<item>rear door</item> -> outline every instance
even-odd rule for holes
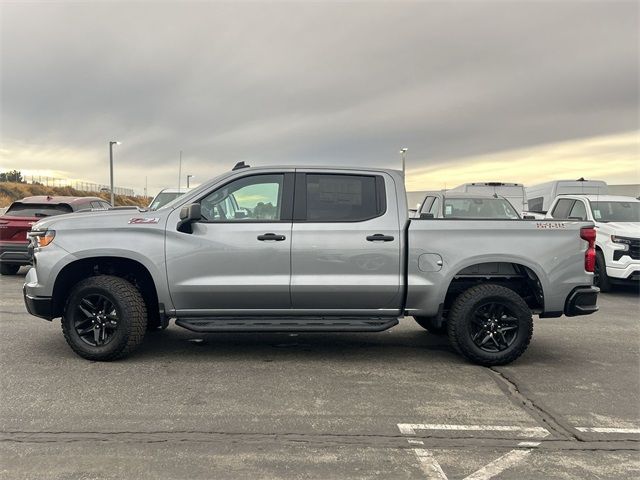
[[[397,313],[400,305],[401,279],[401,234],[393,180],[388,174],[354,173],[329,173],[298,170],[296,174],[291,261],[291,297],[293,309],[307,311],[320,310],[325,314],[368,314],[391,315]]]

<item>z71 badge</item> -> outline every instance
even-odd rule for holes
[[[159,218],[153,218],[133,217],[135,218],[130,218],[128,222],[130,224],[155,224],[159,223]]]

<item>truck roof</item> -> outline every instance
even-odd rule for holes
[[[578,194],[562,194],[557,198],[569,198],[573,197],[584,198],[588,199],[590,201],[596,201],[629,202],[640,202],[640,200],[633,197],[626,196],[604,195],[596,195],[590,194],[586,195]]]
[[[303,170],[334,170],[357,171],[386,172],[395,175],[402,175],[402,171],[397,169],[382,168],[374,167],[350,166],[328,165],[266,165],[264,166],[246,166],[242,169],[262,170],[263,169],[276,170],[280,169]]]

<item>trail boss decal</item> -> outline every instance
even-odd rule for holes
[[[541,229],[565,229],[567,225],[563,222],[537,222],[536,224],[536,228]]]
[[[133,217],[135,218],[130,218],[128,222],[130,224],[155,224],[159,223],[159,218],[153,218]]]

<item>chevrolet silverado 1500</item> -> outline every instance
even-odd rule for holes
[[[62,330],[69,345],[78,355],[91,360],[110,360],[130,354],[142,341],[146,330],[164,328],[173,317],[177,325],[198,332],[374,332],[394,327],[402,317],[411,316],[430,333],[447,333],[455,349],[470,361],[485,365],[507,364],[524,353],[533,335],[533,314],[545,317],[584,315],[595,312],[598,289],[592,286],[595,257],[595,231],[591,222],[564,220],[409,220],[402,173],[393,170],[357,168],[283,167],[250,168],[240,165],[155,211],[116,210],[63,215],[43,220],[33,226],[34,267],[28,272],[23,292],[29,313],[49,320],[62,317]]]

